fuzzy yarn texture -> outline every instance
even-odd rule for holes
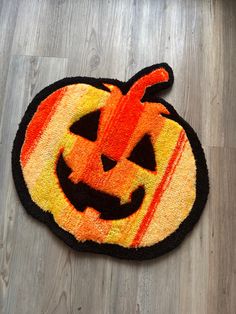
[[[13,177],[20,200],[29,214],[48,225],[51,230],[67,244],[78,251],[87,251],[106,254],[122,258],[143,260],[159,256],[177,247],[198,220],[207,200],[209,190],[208,173],[204,153],[197,135],[187,122],[180,117],[171,105],[158,96],[159,91],[170,87],[173,83],[173,71],[167,64],[163,63],[143,69],[126,82],[110,79],[99,79],[83,77],[65,78],[43,89],[31,102],[20,124],[14,142],[12,154],[12,163]]]

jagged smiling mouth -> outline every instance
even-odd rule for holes
[[[120,198],[101,191],[96,190],[91,187],[82,181],[75,184],[68,178],[72,171],[67,165],[61,153],[58,160],[56,168],[56,172],[59,180],[60,185],[65,195],[70,202],[78,211],[83,212],[87,207],[91,207],[96,210],[100,213],[100,218],[106,220],[113,220],[125,218],[131,215],[137,211],[140,207],[143,201],[145,193],[145,190],[143,186],[140,186],[132,192],[130,197],[130,201],[124,204],[120,205]]]

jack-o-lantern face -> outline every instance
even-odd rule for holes
[[[144,69],[126,83],[108,79],[68,78],[51,85],[38,94],[29,107],[18,130],[13,149],[13,173],[19,195],[26,209],[35,217],[47,223],[53,231],[71,246],[77,249],[104,253],[124,258],[137,258],[141,259],[155,257],[177,246],[198,219],[206,201],[208,190],[208,177],[204,155],[196,135],[189,125],[163,100],[156,97],[156,92],[171,85],[173,81],[172,71],[165,63]]]

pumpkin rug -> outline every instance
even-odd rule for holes
[[[171,105],[158,96],[160,91],[173,85],[173,74],[171,68],[163,62],[143,69],[126,82],[110,79],[79,77],[65,78],[43,89],[31,102],[19,126],[14,142],[12,154],[12,167],[15,184],[20,200],[28,213],[45,224],[60,238],[71,247],[79,251],[87,251],[130,259],[147,259],[159,256],[177,247],[198,220],[206,202],[209,188],[207,168],[203,150],[196,134],[189,124],[180,117]]]

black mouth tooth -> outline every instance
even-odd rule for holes
[[[77,204],[77,208],[76,209],[81,212],[84,212],[85,210],[88,206],[84,205],[81,203],[79,204]]]

